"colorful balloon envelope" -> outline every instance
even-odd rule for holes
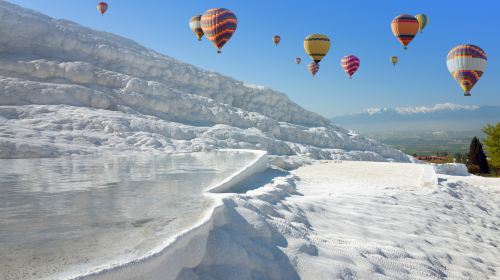
[[[276,36],[273,36],[273,42],[274,42],[276,46],[280,43],[281,39],[282,38],[278,35],[274,35]]]
[[[301,58],[300,57],[296,57],[295,59],[295,63],[298,64],[302,63],[301,62]]]
[[[218,51],[216,52],[221,53],[221,49],[230,39],[236,30],[237,26],[237,19],[234,13],[228,9],[222,8],[216,8],[207,10],[201,19],[201,27],[205,35],[209,40],[213,42]]]
[[[201,19],[202,15],[197,15],[190,18],[189,26],[192,31],[195,35],[197,38],[200,42],[204,34],[202,29],[201,26]]]
[[[396,65],[399,59],[397,56],[391,56],[389,60],[390,60],[390,62],[394,65]]]
[[[429,22],[429,19],[427,15],[423,14],[418,14],[414,17],[418,20],[419,26],[419,30],[421,34],[423,30],[428,24]]]
[[[404,49],[407,49],[408,44],[412,41],[418,32],[419,28],[419,22],[415,17],[411,15],[404,14],[398,16],[394,18],[391,24],[392,31],[400,43],[403,45]]]
[[[314,77],[316,75],[320,68],[319,64],[315,62],[312,62],[308,64],[308,70],[313,76]]]
[[[314,62],[319,63],[324,57],[328,52],[330,48],[330,39],[326,35],[318,34],[311,34],[305,38],[304,43],[304,47],[305,51],[311,58]]]
[[[447,67],[452,76],[458,83],[464,92],[464,96],[471,96],[470,91],[481,77],[487,68],[487,57],[484,51],[478,46],[465,44],[457,46],[448,53],[447,60]]]
[[[108,9],[108,4],[105,2],[99,2],[97,6],[97,10],[102,14],[100,15],[104,15],[104,14]]]
[[[349,76],[349,78],[352,78],[352,76],[358,69],[360,65],[360,61],[359,58],[353,55],[349,55],[344,57],[341,59],[341,65],[344,70]]]

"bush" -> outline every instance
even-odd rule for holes
[[[495,174],[498,175],[498,170],[500,167],[500,121],[495,125],[488,125],[483,128],[483,131],[486,135],[485,143],[489,158],[489,163],[495,170]]]
[[[488,174],[489,172],[489,168],[487,158],[483,150],[482,145],[478,138],[474,137],[471,142],[470,147],[469,158],[468,163],[472,165],[477,165],[480,169],[480,173]]]
[[[481,169],[480,169],[479,165],[474,164],[471,164],[467,165],[468,172],[472,174],[479,174],[481,173]]]

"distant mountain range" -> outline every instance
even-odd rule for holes
[[[500,123],[500,106],[480,106],[445,103],[428,106],[385,108],[373,108],[360,113],[341,116],[331,118],[334,123],[356,131],[399,149],[409,154],[431,155],[438,151],[453,154],[457,152],[466,153],[472,137],[476,136],[481,138],[485,137],[481,130],[486,124]]]
[[[333,117],[331,120],[335,123],[362,133],[375,134],[379,134],[410,131],[440,132],[441,131],[468,131],[475,130],[479,131],[485,124],[500,122],[500,106],[487,106],[463,105],[448,103],[426,106],[407,107],[387,108],[374,108],[358,113]]]

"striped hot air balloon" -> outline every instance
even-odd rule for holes
[[[464,92],[464,96],[471,96],[470,91],[481,77],[485,71],[488,63],[486,54],[479,46],[465,44],[457,46],[448,53],[447,60],[447,67],[453,78],[457,81]]]
[[[274,42],[276,46],[280,43],[281,39],[282,38],[278,35],[274,35],[276,36],[273,36],[273,42]]]
[[[108,9],[108,4],[105,2],[99,2],[97,6],[97,10],[102,14],[100,15],[104,15],[104,14]]]
[[[319,70],[320,67],[318,63],[314,62],[312,62],[308,64],[308,70],[313,76],[314,77]]]
[[[410,43],[418,32],[419,28],[419,22],[414,16],[406,14],[398,16],[394,18],[391,24],[392,31],[398,40],[404,47],[406,50],[409,43]]]
[[[390,60],[390,62],[394,65],[396,65],[399,59],[398,56],[391,56],[389,60]]]
[[[296,57],[295,59],[295,63],[298,64],[302,63],[301,62],[301,58],[300,57]]]
[[[341,60],[341,65],[344,70],[349,76],[350,80],[351,79],[353,74],[357,71],[360,65],[360,61],[359,58],[353,55],[347,55],[349,56],[344,56]]]
[[[190,18],[189,26],[192,31],[195,35],[197,38],[200,42],[204,34],[202,29],[201,26],[201,19],[202,15],[197,15]]]
[[[218,51],[216,52],[221,53],[221,49],[230,39],[236,30],[237,26],[237,19],[234,13],[228,9],[222,8],[215,8],[213,9],[207,10],[201,19],[201,27],[205,35],[216,47]]]
[[[428,24],[429,22],[429,19],[427,15],[423,14],[418,14],[414,17],[418,20],[419,26],[419,30],[421,34],[423,30]]]
[[[330,39],[326,35],[318,34],[311,34],[304,39],[304,48],[306,53],[311,57],[314,62],[319,63],[324,57],[328,52],[330,48]]]

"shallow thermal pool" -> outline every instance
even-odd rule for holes
[[[240,151],[222,152],[158,155],[85,157],[79,156],[50,159],[22,159],[0,160],[0,279],[23,279],[56,278],[88,272],[97,268],[143,257],[163,244],[171,237],[200,221],[204,213],[213,202],[202,193],[204,189],[221,181],[256,159],[256,154]]]

